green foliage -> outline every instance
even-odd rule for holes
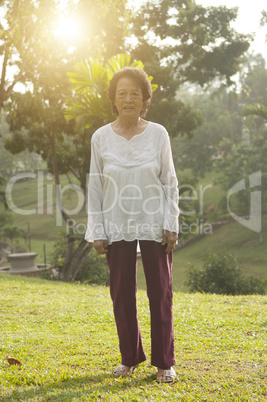
[[[176,137],[178,134],[183,136],[186,135],[188,141],[188,137],[192,138],[195,131],[203,122],[203,117],[200,111],[188,104],[186,104],[180,100],[174,100],[170,103],[170,99],[161,99],[158,104],[156,100],[152,101],[151,107],[148,113],[148,118],[154,119],[158,121],[166,128],[171,137]],[[157,118],[155,119],[155,115],[157,112]]]
[[[261,184],[262,210],[266,209],[267,203],[267,144],[266,140],[267,136],[267,132],[255,134],[249,145],[245,140],[233,145],[229,140],[224,140],[220,145],[224,153],[223,157],[216,161],[216,165],[217,169],[220,173],[220,177],[218,177],[217,182],[221,184],[227,191],[234,185],[241,180],[245,180],[246,186],[244,190],[238,192],[231,197],[231,204],[239,214],[249,215],[250,209],[250,196],[251,192],[256,190],[249,187],[249,175],[260,170],[261,174]]]
[[[37,84],[41,86],[49,79],[53,78],[55,84],[60,81],[64,73],[64,66],[69,63],[73,64],[82,58],[90,55],[94,57],[108,57],[122,50],[125,35],[127,31],[127,25],[129,14],[126,8],[126,0],[105,0],[97,2],[92,0],[69,1],[64,3],[64,10],[62,10],[63,3],[59,5],[57,0],[8,0],[0,3],[1,11],[0,39],[0,54],[3,58],[0,91],[0,108],[11,94],[17,82]],[[59,38],[54,34],[59,20],[59,17],[69,13],[78,20],[82,32],[78,42],[73,38]],[[11,74],[13,78],[10,83],[8,69],[13,69]],[[15,67],[16,75],[12,74]],[[73,50],[69,51],[71,46]]]
[[[251,206],[250,204],[251,194],[256,189],[250,188],[249,181],[249,176],[253,173],[260,171],[261,175],[261,194],[262,210],[265,211],[267,204],[267,172],[266,168],[267,164],[267,133],[266,129],[267,113],[266,105],[259,102],[267,102],[266,91],[267,75],[267,71],[264,67],[265,63],[261,56],[256,58],[250,57],[247,68],[242,78],[242,93],[230,104],[231,120],[233,124],[239,118],[242,124],[239,128],[239,134],[234,128],[231,135],[225,136],[221,140],[217,147],[217,154],[219,157],[213,163],[220,175],[217,180],[223,187],[227,191],[240,181],[245,180],[245,189],[234,194],[231,198],[231,209],[234,208],[237,213],[244,216],[249,215]],[[232,111],[236,110],[237,105],[239,109],[238,115]]]
[[[188,275],[187,285],[192,292],[199,292],[219,294],[232,295],[265,294],[265,284],[263,280],[254,276],[245,277],[236,259],[231,255],[223,255],[209,254],[209,255],[204,263],[203,269],[198,270],[193,267],[189,268]]]
[[[71,86],[67,73],[77,61],[89,56],[101,60],[106,59],[122,49],[128,18],[125,0],[105,0],[98,2],[91,0],[78,2],[71,0],[64,3],[64,13],[56,0],[29,0],[15,1],[7,0],[4,5],[0,5],[4,23],[0,27],[0,48],[3,54],[3,60],[0,90],[0,106],[8,110],[8,121],[12,135],[6,141],[6,146],[11,153],[17,154],[26,149],[37,152],[47,163],[48,169],[52,172],[56,163],[59,173],[65,173],[71,170],[78,178],[84,191],[86,184],[86,175],[89,171],[90,157],[90,137],[93,132],[83,132],[80,136],[74,133],[74,124],[67,122],[64,116],[65,99],[71,94]],[[69,13],[80,22],[80,27],[83,33],[77,41],[70,39],[62,40],[54,35],[59,17]],[[9,72],[9,68],[15,66],[18,72],[10,86],[6,76]],[[25,93],[12,91],[17,82],[27,83]],[[92,130],[98,128],[101,123],[95,118]],[[53,154],[57,154],[57,161],[53,160]],[[98,107],[99,101],[94,109]]]
[[[77,131],[81,132],[94,126],[100,126],[112,121],[114,117],[111,112],[111,108],[107,93],[109,82],[115,72],[127,66],[137,67],[143,69],[145,65],[140,61],[131,62],[131,56],[127,54],[119,54],[109,59],[106,64],[101,63],[98,59],[94,59],[90,58],[82,62],[77,63],[74,68],[74,72],[69,72],[68,75],[72,84],[74,84],[74,94],[72,98],[69,98],[65,112],[65,116],[68,121],[75,119]],[[152,83],[152,89],[155,90],[158,86]],[[152,81],[153,77],[148,78]]]
[[[102,285],[109,285],[109,272],[105,257],[99,256],[92,250],[81,267],[78,273],[75,278],[75,280],[84,283]]]
[[[266,172],[266,162],[265,158],[266,152],[266,128],[264,124],[265,111],[267,99],[266,95],[267,73],[264,60],[261,56],[255,57],[250,56],[245,66],[240,83],[242,91],[238,94],[235,88],[229,89],[224,86],[219,88],[211,86],[208,91],[200,91],[198,87],[195,93],[191,94],[185,88],[181,88],[177,93],[178,98],[190,103],[193,108],[197,108],[203,117],[203,123],[195,130],[194,135],[190,141],[185,137],[177,139],[176,152],[177,161],[176,165],[181,170],[190,169],[197,180],[202,177],[206,172],[210,172],[217,168],[217,172],[221,175],[220,182],[226,190],[243,178],[247,179],[250,174],[258,170],[262,170],[263,177]],[[248,215],[249,206],[248,202],[250,194],[247,190],[244,198],[240,191],[238,203],[240,209]],[[265,192],[266,184],[262,188]],[[254,111],[258,114],[253,116]],[[250,105],[255,103],[255,107]]]
[[[16,238],[20,237],[25,238],[26,238],[26,234],[24,230],[17,227],[18,226],[9,225],[5,225],[3,229],[3,235],[4,237],[9,239],[12,241]]]
[[[48,164],[50,171],[52,171],[51,152],[51,138],[53,135],[56,139],[55,144],[58,162],[59,171],[63,173],[70,170],[66,169],[72,159],[69,155],[72,151],[71,144],[65,140],[64,133],[71,133],[73,128],[71,124],[67,123],[64,117],[62,106],[62,97],[68,93],[69,89],[67,76],[55,84],[52,83],[53,77],[49,76],[48,78],[43,77],[44,81],[41,87],[37,85],[34,91],[28,91],[24,93],[13,93],[9,101],[6,106],[8,112],[7,119],[12,135],[6,138],[5,143],[5,147],[13,154],[18,154],[26,149],[31,152],[35,152],[40,155]]]
[[[206,8],[192,0],[162,0],[156,3],[148,2],[142,7],[135,20],[135,34],[139,40],[140,46],[144,46],[146,35],[148,31],[153,33],[156,41],[170,39],[172,41],[165,41],[166,45],[162,44],[159,50],[166,58],[166,62],[172,65],[178,79],[182,82],[186,81],[195,82],[203,86],[208,82],[216,78],[221,80],[225,80],[227,84],[232,83],[231,78],[237,71],[242,60],[241,56],[249,47],[249,37],[238,33],[233,30],[230,24],[237,16],[237,8],[228,9],[224,6]],[[151,38],[146,41],[151,43]]]
[[[4,211],[0,211],[0,235],[2,235],[3,231],[3,227],[8,224],[12,224],[14,219],[14,217],[10,212]]]
[[[26,234],[24,230],[17,227],[9,223],[6,223],[5,226],[1,227],[0,230],[0,235],[5,239],[10,240],[11,252],[15,252],[15,248],[14,243],[17,239],[21,238],[26,239]],[[1,213],[0,217],[8,222],[12,219],[9,215],[4,215],[4,217]],[[22,248],[18,246],[20,250]]]
[[[172,138],[183,133],[191,137],[197,127],[203,123],[198,102],[195,108],[186,104],[184,98],[177,99],[177,91],[186,83],[193,83],[205,87],[213,81],[220,82],[227,86],[234,84],[231,77],[239,70],[243,60],[243,55],[249,46],[249,36],[239,34],[232,29],[231,23],[237,16],[237,8],[228,9],[224,7],[204,7],[193,0],[162,0],[155,2],[146,2],[135,17],[133,30],[138,42],[132,50],[133,56],[142,60],[145,66],[145,70],[150,71],[160,88],[155,95],[147,118],[165,125]]]
[[[259,104],[253,104],[244,106],[242,112],[243,116],[254,115],[262,118],[267,121],[267,107],[263,105]]]
[[[77,274],[74,279],[76,281],[101,285],[107,285],[109,281],[109,275],[107,265],[103,257],[99,256],[92,250],[86,258]],[[61,275],[60,275],[64,267],[64,260],[67,252],[68,242],[68,236],[62,233],[58,241],[54,243],[54,249],[50,256],[49,260],[51,265],[58,270],[58,274],[54,275],[51,279],[59,279]],[[75,243],[75,247],[76,249],[80,240],[80,236],[76,236]]]
[[[262,26],[267,25],[267,11],[263,10],[262,12],[261,25]]]
[[[3,61],[2,68],[2,80],[0,90],[0,106],[3,107],[5,102],[10,96],[17,82],[23,83],[36,81],[41,79],[39,72],[46,67],[53,54],[60,53],[60,48],[55,45],[52,29],[52,22],[55,17],[56,11],[56,2],[52,0],[47,1],[41,0],[34,1],[30,0],[24,0],[20,1],[16,0],[14,1],[6,1],[4,6],[1,4],[1,17],[4,23],[0,26]],[[16,67],[16,73],[10,81],[9,76],[9,69],[13,71]],[[53,38],[55,46],[50,46]]]
[[[240,95],[242,106],[248,104],[260,104],[267,105],[267,92],[266,94],[267,79],[266,60],[259,54],[255,56],[250,56],[244,66],[240,79],[242,86]]]

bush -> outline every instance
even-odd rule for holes
[[[248,276],[244,275],[242,270],[239,266],[237,260],[231,255],[223,255],[209,254],[204,264],[203,268],[199,270],[194,267],[190,267],[187,275],[188,277],[186,284],[192,292],[199,292],[232,295],[265,294],[265,282],[261,279],[254,276]]]
[[[79,282],[96,284],[101,285],[108,285],[109,281],[109,273],[108,268],[105,257],[97,255],[94,249],[92,249],[75,277],[75,281],[79,281]],[[50,256],[49,261],[51,265],[57,269],[59,274],[62,269],[65,255],[66,251],[67,241],[66,235],[63,233],[59,239],[54,245],[54,250]],[[45,279],[58,279],[60,275],[54,275],[50,278]]]
[[[75,278],[75,280],[85,283],[89,283],[101,285],[109,285],[109,274],[108,267],[106,262],[105,257],[97,255],[93,249],[86,259],[78,273]]]

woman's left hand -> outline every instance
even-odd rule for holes
[[[164,230],[163,232],[163,236],[162,245],[163,245],[167,244],[166,251],[166,253],[168,253],[173,250],[175,246],[178,239],[178,237],[177,233],[168,231],[169,230]]]

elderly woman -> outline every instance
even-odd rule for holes
[[[108,94],[113,108],[113,114],[119,116],[115,121],[100,128],[93,134],[91,144],[91,162],[88,192],[88,224],[85,239],[93,243],[97,253],[106,255],[110,273],[110,290],[118,333],[122,364],[114,370],[114,375],[121,376],[131,374],[140,363],[146,360],[137,315],[136,299],[137,283],[136,279],[137,257],[137,242],[139,245],[146,279],[151,318],[151,364],[158,369],[156,377],[158,382],[172,382],[176,375],[172,366],[175,364],[172,301],[172,251],[178,239],[178,185],[172,158],[169,136],[165,128],[158,124],[143,119],[151,103],[152,91],[150,82],[145,72],[138,68],[126,67],[116,73],[110,81]]]

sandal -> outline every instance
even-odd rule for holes
[[[163,370],[163,374],[162,372],[161,374],[157,373],[156,381],[160,383],[172,383],[174,380],[176,376],[176,373],[172,366],[170,369]]]
[[[116,376],[125,376],[129,375],[133,373],[137,366],[131,366],[119,365],[113,372],[113,374]],[[129,366],[129,370],[128,368]]]

